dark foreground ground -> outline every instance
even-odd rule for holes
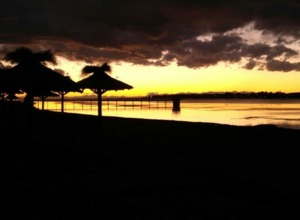
[[[0,197],[2,201],[0,208],[0,219],[128,219],[132,220],[161,219],[271,219],[275,217],[282,219],[299,219],[300,205],[300,130],[283,129],[270,125],[246,127],[201,123],[132,119],[109,117],[103,117],[101,121],[95,116],[89,116],[33,110],[32,121],[20,103],[9,107],[1,108],[0,123],[0,172],[1,178]]]

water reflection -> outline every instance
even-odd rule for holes
[[[174,106],[172,102],[131,102],[133,101],[119,103],[115,102],[103,102],[102,105],[103,116],[113,116],[131,118],[159,119],[164,120],[190,121],[195,122],[208,122],[235,125],[247,125],[274,124],[283,127],[300,129],[300,100],[213,100],[208,100],[194,101],[182,100],[180,103],[179,110],[174,110]],[[97,115],[97,102],[79,102],[65,102],[64,106],[65,112],[71,112],[83,114]],[[61,102],[45,102],[45,109],[56,111],[60,111],[61,107]],[[36,107],[40,108],[42,103],[36,102]]]
[[[176,110],[172,109],[172,114],[175,115],[180,115],[181,111],[180,110]]]

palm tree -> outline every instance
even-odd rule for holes
[[[98,116],[101,117],[102,115],[102,95],[106,92],[110,90],[119,90],[130,89],[134,88],[132,86],[113,78],[108,75],[108,72],[111,72],[111,66],[106,63],[105,63],[100,66],[90,66],[88,65],[83,67],[82,71],[82,75],[84,76],[89,75],[89,76],[77,82],[77,83],[81,89],[85,89],[87,88],[94,92],[97,96],[98,100]]]
[[[76,83],[68,77],[66,77],[55,71],[47,67],[46,64],[49,63],[56,64],[56,59],[52,52],[49,50],[44,51],[35,53],[29,49],[24,47],[21,47],[12,52],[5,54],[4,60],[8,61],[13,64],[17,64],[11,68],[11,73],[18,76],[14,79],[18,81],[19,88],[26,93],[26,100],[28,100],[30,105],[33,106],[33,99],[35,95],[41,98],[43,103],[47,96],[53,92],[58,93],[61,97],[62,111],[63,113],[64,99],[64,95],[71,91],[76,92],[81,92],[79,88]]]
[[[17,76],[14,80],[17,80],[16,84],[19,85],[20,89],[26,93],[26,100],[28,100],[30,105],[33,105],[33,101],[34,93],[43,86],[37,84],[38,70],[48,62],[56,65],[56,61],[54,56],[50,50],[35,53],[29,49],[25,47],[15,49],[17,50],[10,52],[5,55],[4,59],[12,64],[17,64],[11,68],[11,72]]]
[[[11,62],[13,64],[18,64],[28,66],[41,63],[44,65],[45,65],[45,63],[49,62],[53,64],[56,64],[56,60],[54,55],[53,54],[50,50],[48,50],[41,52],[37,52],[35,53],[29,49],[25,47],[21,47],[19,48],[18,48],[14,51],[10,52],[5,55],[4,60]]]

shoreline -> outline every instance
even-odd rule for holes
[[[1,166],[2,180],[1,195],[7,202],[0,212],[4,219],[16,219],[27,217],[42,219],[58,219],[80,217],[87,219],[102,217],[106,219],[144,219],[173,218],[192,219],[196,218],[209,219],[219,218],[224,219],[252,219],[258,217],[283,217],[299,215],[300,201],[299,148],[300,130],[281,128],[272,125],[250,126],[235,126],[210,123],[168,121],[144,119],[132,119],[104,116],[101,120],[96,116],[35,110],[32,113],[32,124],[28,124],[24,118],[25,112],[17,106],[9,123],[6,119],[0,121],[1,131]]]
[[[161,101],[160,102],[152,101],[151,103],[146,100],[142,102],[120,101],[118,103],[111,101],[107,104],[105,100],[102,104],[103,114],[105,116],[129,118],[138,118],[145,119],[166,120],[214,123],[241,126],[249,126],[274,124],[279,127],[285,128],[296,129],[300,130],[300,125],[297,111],[299,108],[299,100],[290,100],[286,99],[280,101],[271,99],[269,103],[264,100],[237,100],[223,100],[217,100],[205,102],[182,101],[181,107],[181,111],[173,111],[172,105],[172,101],[167,102]],[[84,101],[86,102],[78,101],[79,102],[66,101],[64,113],[71,113],[93,115],[97,115],[97,101]],[[44,104],[52,111],[61,112],[60,100],[56,103],[50,103]],[[36,106],[40,108],[41,106],[41,101],[38,101]],[[220,104],[214,104],[215,102]]]

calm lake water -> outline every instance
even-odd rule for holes
[[[206,100],[182,100],[180,104],[180,111],[172,111],[172,102],[158,101],[160,102],[153,101],[149,102],[145,101],[124,101],[112,102],[102,101],[102,116],[113,116],[131,118],[137,118],[154,119],[199,122],[208,122],[233,125],[248,125],[273,124],[282,127],[300,129],[300,100],[294,99],[274,99],[270,100],[254,99],[237,99],[233,100],[221,99],[215,100],[210,99]],[[80,101],[76,102],[70,101],[64,103],[64,111],[69,112],[82,114],[97,115],[97,101]],[[56,111],[61,111],[61,103],[57,101],[47,101],[44,105],[45,109]],[[42,105],[40,101],[35,102],[36,107],[41,108]]]

